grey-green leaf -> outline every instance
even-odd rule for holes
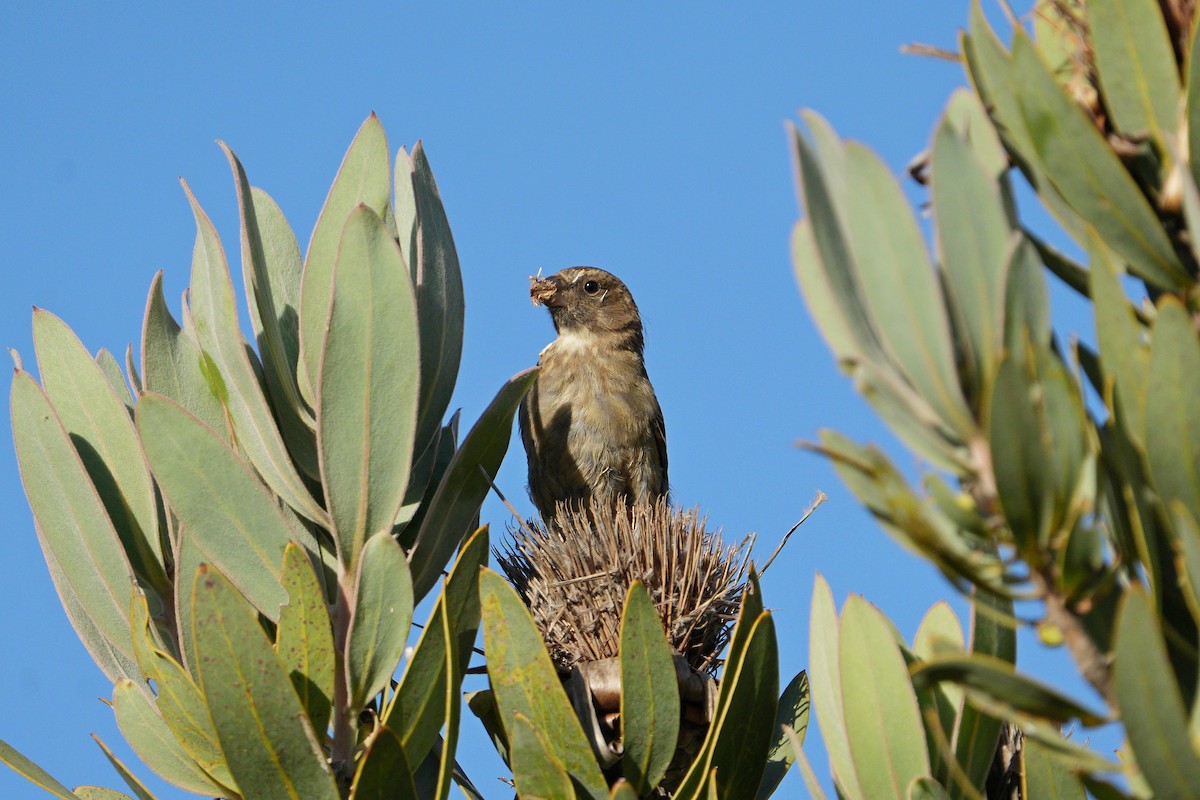
[[[218,142],[230,162],[235,181],[240,212],[243,280],[251,319],[262,356],[264,379],[288,449],[306,475],[318,477],[318,461],[314,434],[315,420],[301,398],[295,377],[298,354],[298,314],[301,262],[296,240],[281,211],[271,198],[260,190],[252,190],[240,161],[223,142]]]
[[[364,546],[359,564],[346,648],[346,668],[351,709],[359,710],[387,685],[402,658],[412,620],[413,596],[408,566],[404,553],[388,531],[381,531],[373,536]]]
[[[1191,282],[1154,211],[1116,155],[1082,111],[1064,93],[1027,36],[1018,32],[1012,51],[1014,79],[1023,89],[1017,94],[1033,145],[1040,156],[1050,181],[1066,200],[1129,265],[1131,272],[1163,288],[1183,288]]]
[[[1185,706],[1166,652],[1160,620],[1145,592],[1136,586],[1126,590],[1117,619],[1113,681],[1127,735],[1140,772],[1159,797],[1190,797],[1200,783],[1200,761],[1189,736]]]
[[[410,164],[413,200],[416,212],[415,253],[410,251],[408,257],[415,287],[420,324],[421,399],[417,443],[425,443],[438,429],[454,389],[461,357],[464,311],[463,287],[458,258],[443,204],[422,144],[418,142],[413,151]],[[398,206],[401,174],[396,174]]]
[[[45,791],[62,800],[78,800],[75,796],[64,786],[38,765],[13,748],[6,742],[0,739],[0,761],[7,765],[17,773]]]
[[[305,715],[288,676],[260,626],[255,612],[229,581],[211,567],[200,568],[193,589],[196,648],[200,683],[215,727],[233,775],[243,797],[288,798],[295,800],[337,800],[339,796],[324,754]]]
[[[980,396],[993,374],[1002,351],[1004,288],[1012,234],[997,181],[986,170],[947,117],[942,122],[935,134],[932,159],[932,194],[942,272],[952,307],[959,315],[958,328],[966,332],[973,359],[976,397]]]
[[[137,406],[137,424],[149,462],[163,492],[186,532],[210,562],[224,571],[266,617],[277,621],[280,605],[287,600],[279,578],[286,544],[300,539],[257,476],[220,437],[175,402],[148,392]]]
[[[305,259],[300,298],[300,367],[297,376],[300,391],[311,406],[316,407],[316,390],[319,382],[320,360],[329,318],[333,273],[338,246],[347,217],[354,208],[362,203],[381,215],[387,206],[391,188],[390,184],[388,147],[382,126],[373,112],[362,124],[347,152],[331,187],[311,237]]]
[[[335,656],[330,615],[321,586],[303,549],[294,543],[288,543],[285,548],[281,579],[289,601],[280,610],[276,639],[276,653],[281,663],[289,672],[295,690],[315,730],[320,734],[324,733],[329,723],[334,693]]]
[[[203,357],[192,341],[184,333],[167,308],[163,294],[163,275],[161,270],[155,274],[148,296],[143,324],[141,352],[144,376],[144,389],[170,397],[219,434],[225,441],[230,441],[229,421],[221,402],[212,392],[202,367]]]
[[[192,313],[200,346],[205,356],[211,359],[213,369],[227,388],[223,399],[233,422],[239,444],[268,485],[297,512],[319,524],[327,524],[328,516],[308,491],[297,471],[285,446],[239,328],[236,299],[225,256],[215,229],[188,187],[184,184],[197,226],[197,235],[193,258],[191,284]]]
[[[1179,500],[1185,504],[1194,518],[1200,519],[1200,409],[1195,401],[1200,391],[1200,343],[1190,314],[1175,298],[1166,297],[1161,300],[1153,332],[1146,388],[1146,423],[1144,433],[1147,459],[1154,487],[1163,501]]]
[[[153,486],[129,412],[102,370],[68,326],[52,313],[35,309],[33,321],[34,341],[45,392],[55,409],[111,519],[133,568],[161,593],[168,592]]]
[[[1031,715],[1061,723],[1077,718],[1085,726],[1096,726],[1106,721],[1105,717],[1091,710],[1050,687],[1017,673],[1011,664],[991,656],[976,653],[960,655],[943,654],[926,661],[913,671],[912,678],[913,684],[920,687],[943,681],[953,681],[965,687],[999,699],[1010,707]]]
[[[129,638],[128,604],[134,577],[118,535],[78,455],[47,397],[28,372],[17,372],[13,378],[10,409],[17,460],[33,514],[38,537],[56,585],[82,641],[110,680],[126,677],[138,680]]]
[[[1164,154],[1167,140],[1176,131],[1181,89],[1179,71],[1158,0],[1089,0],[1086,7],[1088,26],[1096,71],[1106,108],[1116,129],[1130,137],[1149,135]]]
[[[179,742],[146,695],[129,680],[117,681],[113,691],[113,709],[119,729],[138,757],[164,780],[193,793],[216,796],[226,793],[227,789],[211,779],[197,764]]]
[[[904,798],[912,779],[930,774],[930,764],[921,716],[907,667],[889,625],[880,612],[860,597],[851,595],[843,608],[839,662],[847,736],[853,761],[866,798]]]
[[[358,552],[368,537],[390,529],[404,498],[412,458],[420,388],[417,310],[402,255],[377,214],[366,206],[357,206],[346,221],[334,270],[332,304],[319,374],[318,401],[318,434],[323,482],[341,560],[348,570],[354,571]]]

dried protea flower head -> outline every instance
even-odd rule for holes
[[[531,610],[557,668],[565,672],[578,663],[597,661],[618,656],[620,623],[626,591],[635,579],[643,582],[662,619],[669,643],[696,671],[715,674],[741,599],[753,537],[728,546],[695,510],[673,509],[665,498],[653,503],[632,506],[601,501],[559,510],[551,524],[532,521],[512,532],[512,541],[497,556],[499,564]]]

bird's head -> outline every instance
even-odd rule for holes
[[[545,278],[531,278],[530,294],[534,304],[547,306],[558,334],[591,334],[599,336],[615,335],[634,344],[640,352],[642,341],[642,325],[637,307],[626,285],[619,279],[605,270],[587,266],[579,266],[565,269]]]

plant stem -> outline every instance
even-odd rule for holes
[[[348,785],[353,772],[353,761],[356,738],[353,709],[349,708],[349,696],[345,652],[351,613],[353,590],[348,584],[349,576],[339,565],[338,586],[338,596],[334,611],[334,629],[335,665],[333,709],[332,714],[334,727],[331,760],[339,785]]]
[[[1042,596],[1046,612],[1046,619],[1062,632],[1065,644],[1082,676],[1104,699],[1110,710],[1116,711],[1118,707],[1112,682],[1111,662],[1109,656],[1100,650],[1084,627],[1081,619],[1067,604],[1062,596],[1053,589],[1053,580],[1041,571],[1034,571],[1032,577]]]

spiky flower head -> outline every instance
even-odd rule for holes
[[[725,544],[717,531],[710,531],[697,510],[676,509],[663,499],[629,508],[602,501],[560,510],[550,525],[533,520],[512,531],[512,540],[497,556],[499,564],[528,605],[557,667],[564,672],[579,662],[591,662],[618,656],[620,623],[625,595],[632,581],[642,580],[662,619],[669,643],[697,672],[716,673],[744,587],[752,536],[732,545]]]

